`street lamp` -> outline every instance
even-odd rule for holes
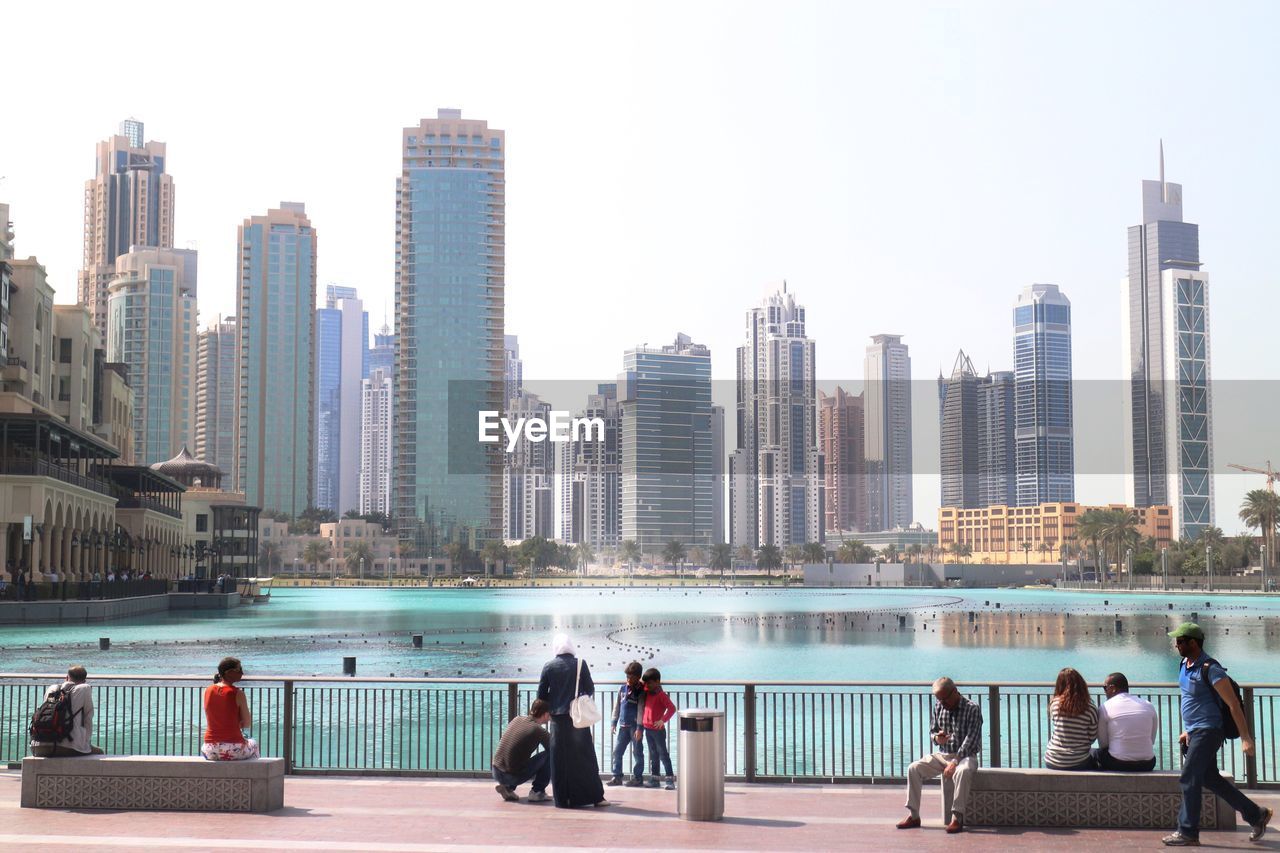
[[[1168,546],[1162,548],[1161,554],[1161,558],[1163,582],[1163,588],[1166,592],[1168,589]]]
[[[1212,559],[1212,545],[1206,545],[1206,563],[1207,591],[1212,591],[1213,572]]]
[[[293,567],[294,569],[293,574],[293,578],[296,584],[298,573],[298,569],[299,557],[295,556],[293,560]]]
[[[1260,591],[1265,592],[1267,591],[1266,573],[1266,565],[1267,549],[1265,544],[1260,546],[1260,566],[1261,582]]]
[[[1129,590],[1133,589],[1133,548],[1126,548],[1126,564],[1127,586]]]
[[[362,555],[359,559],[359,578],[362,585],[364,576],[364,571],[365,559]]]

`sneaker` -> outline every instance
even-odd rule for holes
[[[675,790],[676,787],[674,778],[668,778],[664,786],[665,790]]]
[[[513,791],[509,789],[504,785],[500,783],[495,786],[496,792],[502,797],[504,801],[511,802],[519,801],[518,795]]]
[[[1180,832],[1175,832],[1162,838],[1162,843],[1166,846],[1200,846],[1199,839],[1182,835]]]
[[[624,783],[626,787],[641,787],[645,784],[642,779],[635,778],[628,780]]]
[[[1256,824],[1251,824],[1252,832],[1250,836],[1250,841],[1255,842],[1259,841],[1264,834],[1269,823],[1273,816],[1273,809],[1269,807],[1264,809],[1262,819]]]
[[[613,805],[606,799],[602,799],[594,803],[594,807],[598,808],[607,807]]]
[[[622,784],[623,780],[621,776],[613,776],[606,784],[609,786],[617,786]]]
[[[545,802],[548,798],[545,791],[531,791],[527,799],[528,802],[532,803]]]
[[[658,788],[660,785],[659,781],[655,778],[651,778],[651,779],[644,783],[645,787],[654,788]]]

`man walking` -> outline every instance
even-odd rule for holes
[[[1100,748],[1093,751],[1094,760],[1102,770],[1136,772],[1152,771],[1156,762],[1153,749],[1159,726],[1158,714],[1150,702],[1130,694],[1127,678],[1123,673],[1116,672],[1107,676],[1103,685],[1107,699],[1099,709],[1097,739]]]
[[[1255,745],[1242,707],[1224,668],[1203,651],[1204,632],[1197,624],[1187,621],[1170,633],[1176,649],[1182,658],[1179,674],[1183,731],[1178,739],[1185,750],[1181,775],[1182,801],[1178,821],[1178,830],[1162,839],[1166,846],[1199,846],[1202,788],[1206,787],[1240,813],[1252,829],[1250,841],[1258,841],[1262,837],[1273,813],[1271,808],[1261,808],[1220,775],[1216,761],[1217,754],[1226,738],[1225,723],[1221,705],[1227,708],[1240,736],[1242,751],[1246,757],[1255,755]]]
[[[968,794],[981,752],[983,719],[978,706],[961,695],[951,678],[941,677],[934,682],[932,690],[934,701],[930,718],[931,740],[938,748],[930,754],[912,763],[908,770],[908,798],[906,806],[910,814],[896,825],[901,830],[921,827],[919,808],[923,782],[942,774],[944,803],[950,790],[954,788],[951,811],[946,829],[949,834],[961,833]]]
[[[528,715],[515,717],[503,732],[492,759],[492,774],[497,784],[494,788],[505,801],[514,802],[520,800],[514,789],[521,784],[532,779],[529,803],[547,800],[545,790],[550,780],[551,770],[548,760],[549,755],[550,735],[545,726],[550,720],[550,706],[545,700],[535,699],[530,706]],[[544,750],[533,755],[540,744]]]

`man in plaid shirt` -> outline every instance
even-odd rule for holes
[[[982,716],[978,706],[961,695],[951,678],[941,677],[934,682],[932,692],[935,700],[930,717],[930,739],[937,747],[936,751],[912,763],[908,770],[908,800],[906,804],[910,814],[896,825],[900,829],[918,828],[921,824],[919,812],[922,782],[943,775],[944,801],[950,788],[954,787],[951,812],[946,830],[950,835],[963,830],[963,816],[973,775],[977,770],[982,744]]]

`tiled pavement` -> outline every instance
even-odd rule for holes
[[[79,851],[226,850],[289,850],[394,852],[499,850],[534,851],[593,849],[628,851],[667,850],[1073,850],[1158,850],[1162,831],[973,829],[957,836],[945,836],[937,816],[938,789],[926,790],[923,830],[899,831],[893,825],[903,813],[901,787],[860,785],[728,785],[725,820],[712,823],[686,822],[675,816],[675,793],[651,789],[606,788],[613,806],[604,809],[558,810],[550,804],[504,803],[489,783],[479,780],[300,777],[286,778],[286,809],[269,815],[246,815],[103,811],[50,811],[19,808],[19,773],[0,771],[0,851],[71,849]],[[1280,850],[1280,826],[1259,845],[1250,844],[1243,824],[1237,833],[1204,833],[1203,846],[1221,849]],[[1280,812],[1280,793],[1270,791],[1255,798]]]

